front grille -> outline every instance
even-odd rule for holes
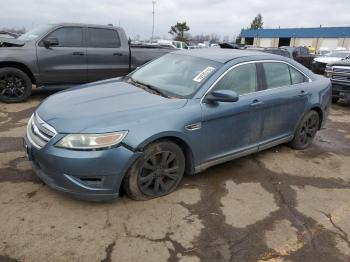
[[[332,68],[334,73],[345,73],[350,74],[350,67],[349,67],[333,66]]]
[[[27,128],[27,136],[32,145],[39,149],[43,148],[57,133],[55,129],[51,126],[49,125],[38,116],[38,114],[34,113],[31,117],[28,123]]]
[[[350,67],[340,66],[333,66],[332,69],[332,80],[340,81],[345,82],[350,82]]]

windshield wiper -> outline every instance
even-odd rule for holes
[[[155,87],[151,85],[140,82],[135,80],[131,77],[129,75],[129,81],[133,83],[133,84],[138,86],[144,89],[144,90],[147,89],[150,91],[154,92],[152,93],[157,93],[157,94],[167,98],[171,97],[170,96],[166,94],[162,91]]]

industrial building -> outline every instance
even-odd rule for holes
[[[302,46],[313,47],[318,51],[321,47],[324,48],[335,49],[339,47],[343,47],[350,50],[350,27],[319,27],[317,28],[289,28],[267,29],[242,29],[240,36],[241,36],[241,43],[247,45],[251,45],[263,47],[297,46]]]

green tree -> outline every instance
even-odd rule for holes
[[[186,32],[190,30],[190,28],[187,24],[186,22],[177,22],[177,24],[173,26],[171,26],[169,33],[169,34],[173,35],[175,40],[181,41],[185,41],[186,40],[185,33]]]
[[[259,13],[253,20],[251,23],[250,29],[262,29],[263,27],[263,23],[262,18],[263,18],[261,14]]]

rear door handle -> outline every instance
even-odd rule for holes
[[[308,92],[306,92],[304,90],[300,91],[301,92],[297,95],[301,97],[308,95]]]
[[[252,107],[256,107],[260,106],[264,104],[265,103],[257,99],[256,99],[254,100],[253,101],[250,105]]]
[[[78,56],[83,56],[84,54],[84,52],[73,52],[73,55]]]
[[[123,56],[123,54],[121,53],[113,53],[113,56]]]

